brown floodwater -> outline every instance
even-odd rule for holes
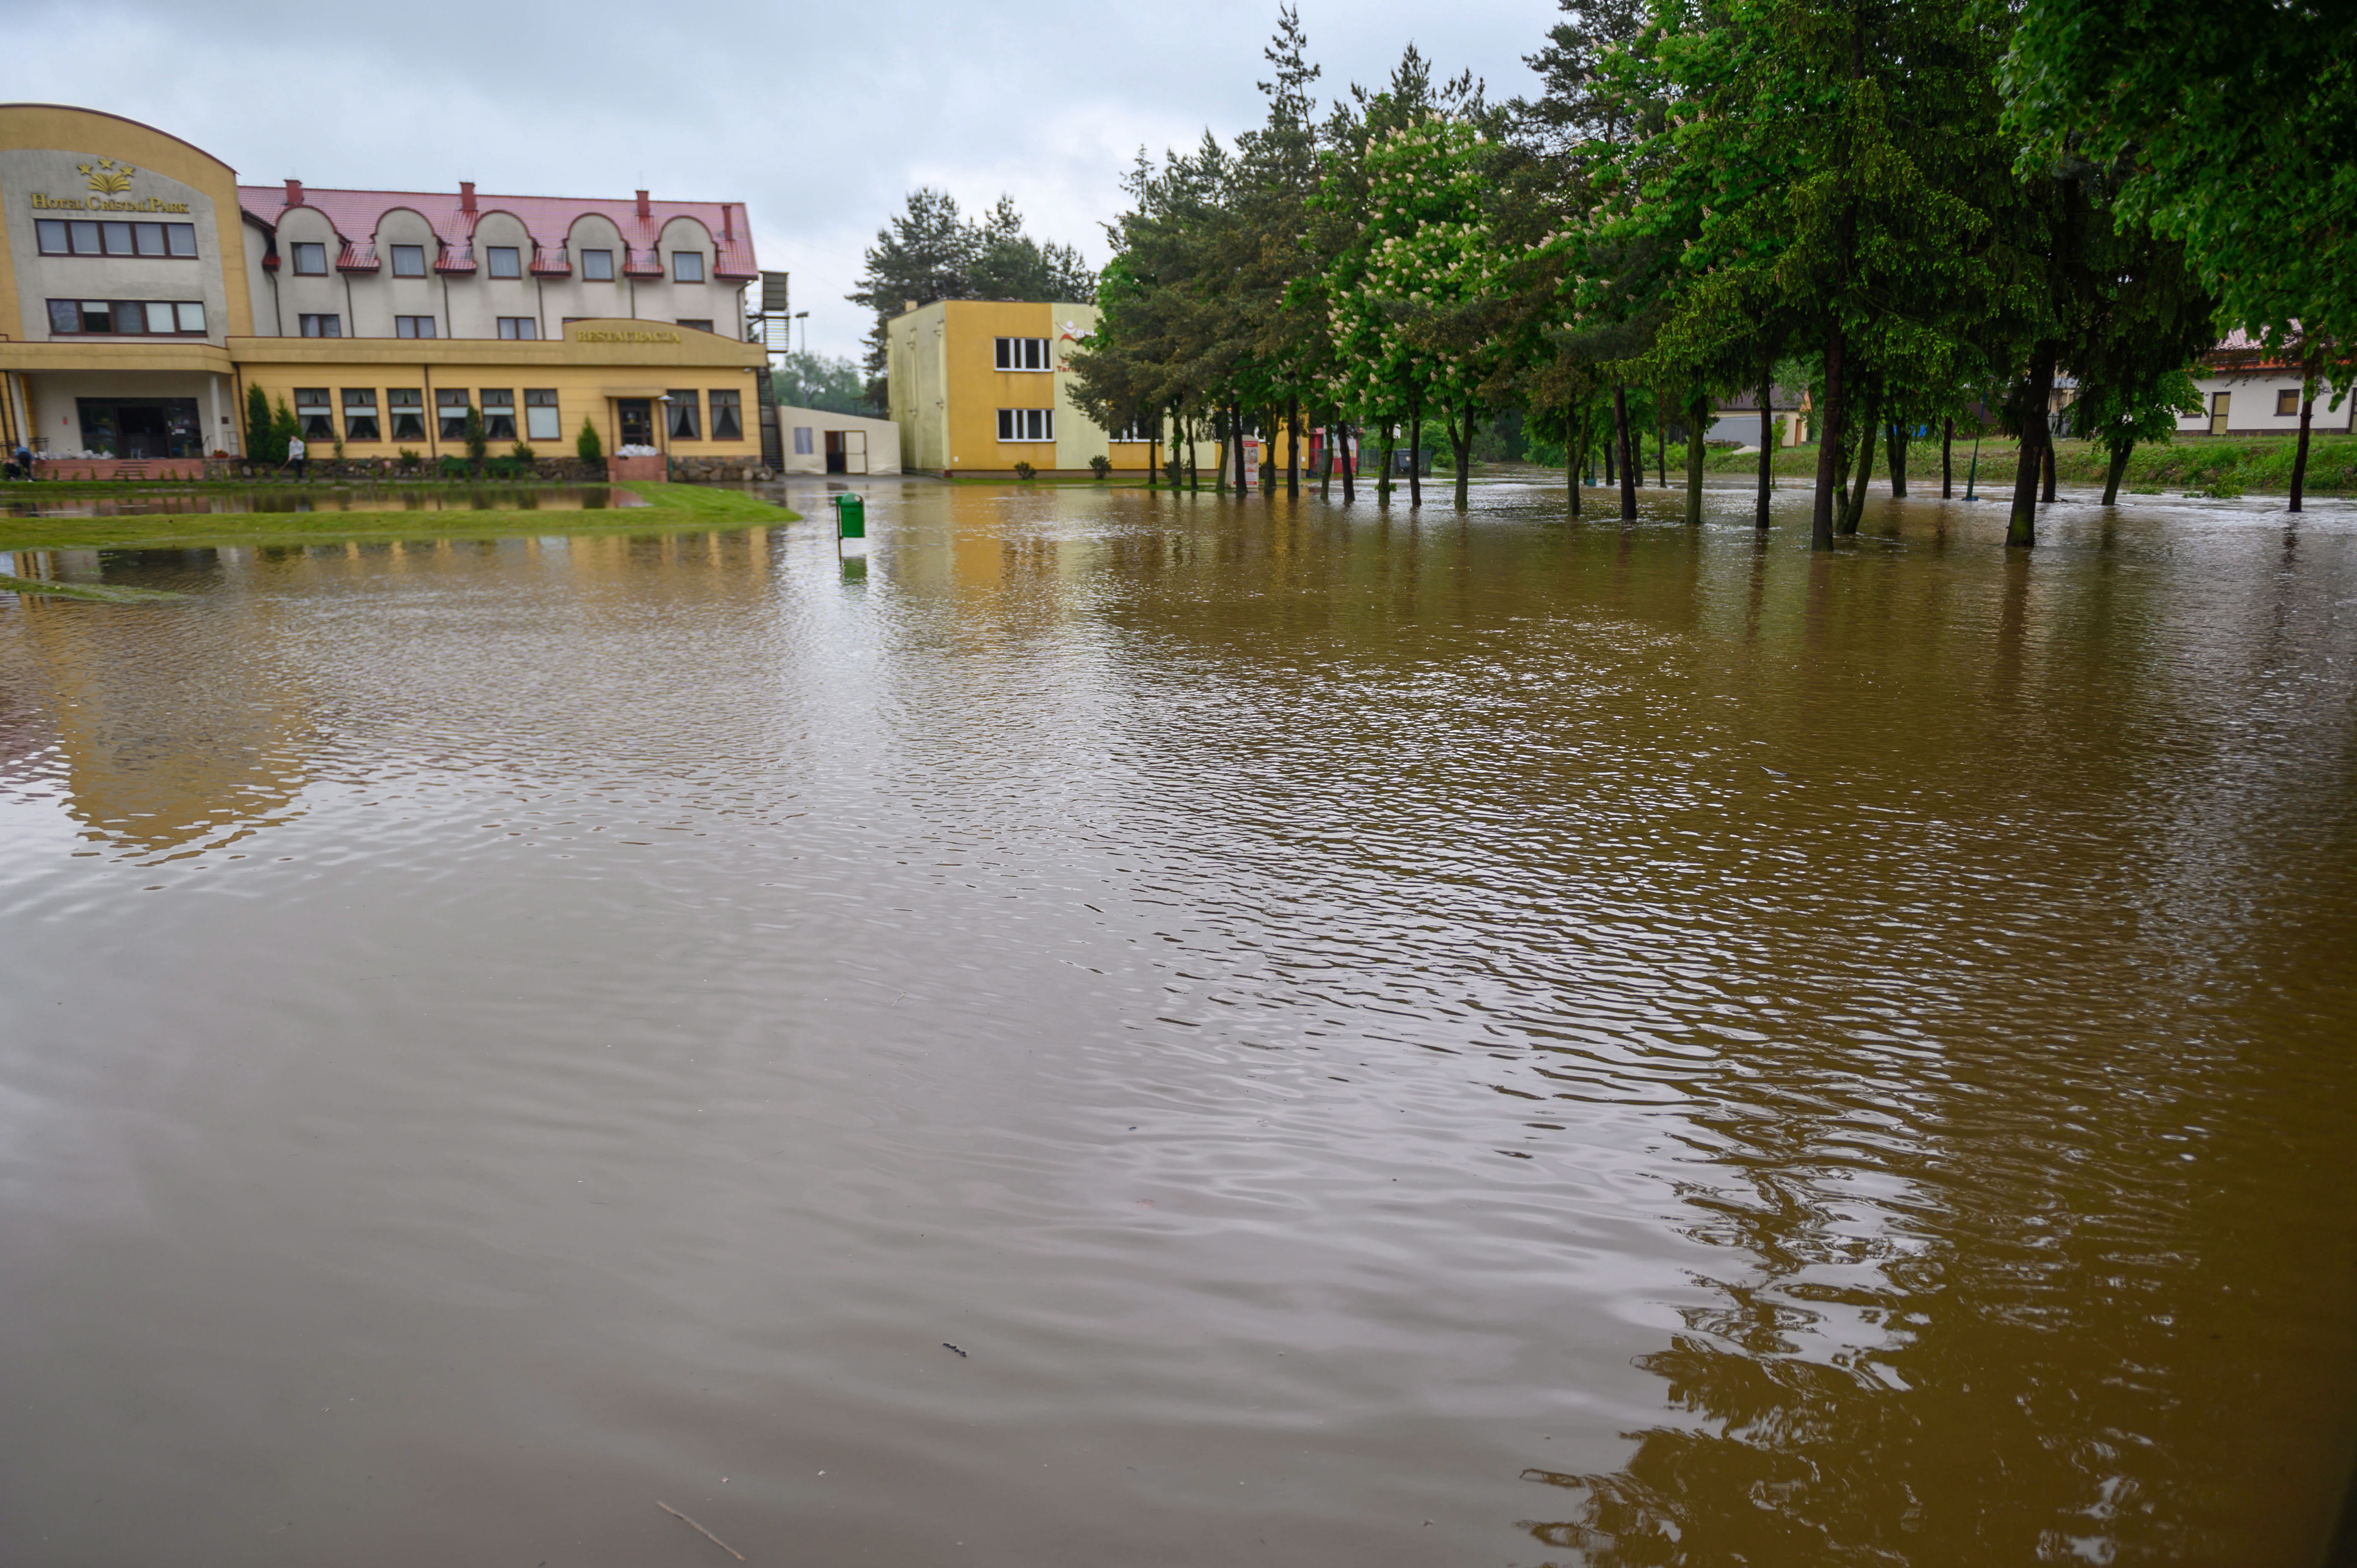
[[[1470,510],[875,482],[866,545],[839,558],[815,484],[783,492],[812,522],[715,534],[94,553],[64,574],[182,593],[169,603],[0,600],[0,1561],[48,1564],[728,1564],[673,1508],[757,1564],[2304,1564],[2321,1555],[2357,1434],[2357,508],[2181,501],[2051,508],[2035,557],[2004,551],[1996,505],[1882,504],[1854,544],[1813,559],[1795,494],[1761,540],[1736,488],[1691,532],[1657,490],[1639,525],[1570,520],[1545,488],[1483,487]]]

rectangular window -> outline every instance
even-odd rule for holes
[[[327,272],[326,245],[322,242],[296,242],[292,246],[294,272],[298,275],[325,275]]]
[[[196,254],[193,225],[181,223],[123,222],[87,220],[37,220],[37,234],[40,253],[193,258]]]
[[[707,393],[712,439],[718,441],[735,441],[742,439],[740,392],[737,390],[716,389]]]
[[[381,439],[376,392],[373,389],[344,389],[341,394],[346,439],[355,442],[374,442]]]
[[[521,276],[520,251],[518,247],[492,246],[487,249],[488,276],[497,279],[515,279]]]
[[[486,435],[489,439],[511,443],[518,439],[514,410],[514,395],[512,390],[485,389],[479,392]]]
[[[533,441],[555,441],[561,439],[561,424],[557,392],[553,389],[526,389],[524,392],[527,438]]]
[[[673,280],[682,283],[700,284],[705,281],[705,258],[701,252],[683,251],[672,252]]]
[[[178,330],[183,333],[203,334],[207,329],[202,302],[179,302],[176,305]]]
[[[70,254],[70,242],[67,221],[60,220],[37,220],[37,231],[39,252],[45,254]]]
[[[1034,409],[1004,409],[997,411],[998,431],[997,439],[1002,442],[1046,442],[1053,440],[1052,410]]]
[[[1120,429],[1112,434],[1108,439],[1113,443],[1144,443],[1156,438],[1155,432],[1143,416],[1134,416]]]
[[[422,277],[425,275],[425,251],[423,246],[395,244],[391,246],[393,274],[397,277]]]
[[[132,255],[135,253],[133,233],[133,225],[128,221],[102,220],[102,225],[104,240],[105,253],[112,255]]]
[[[299,316],[300,335],[307,338],[339,338],[342,336],[339,314],[306,314]]]
[[[153,222],[141,222],[134,224],[136,251],[141,257],[168,255],[164,224]]]
[[[2277,392],[2276,412],[2278,416],[2298,416],[2300,411],[2300,398],[2299,390],[2296,388],[2279,389]]]
[[[103,254],[100,234],[101,225],[94,220],[69,220],[72,253],[86,255]]]
[[[199,302],[66,300],[48,301],[49,324],[52,334],[163,335],[200,334],[205,330],[202,306]]]
[[[145,334],[150,330],[146,302],[114,302],[113,308],[114,332],[122,335]],[[171,331],[171,312],[169,305],[163,305],[158,311],[163,331]]]
[[[501,317],[497,318],[499,338],[506,340],[537,340],[537,319],[531,317]]]
[[[397,441],[424,441],[426,437],[422,391],[418,389],[391,389],[387,394],[388,410],[392,425],[391,439]]]
[[[793,449],[796,456],[813,456],[813,428],[805,426],[795,426],[793,433]]]
[[[467,419],[470,406],[468,391],[461,389],[436,389],[436,399],[439,439],[447,441],[464,440]]]
[[[175,257],[193,259],[198,255],[194,225],[189,223],[168,223],[165,227],[169,254]]]
[[[1049,371],[1053,369],[1049,340],[1045,338],[1000,338],[996,339],[996,369],[1002,371]]]
[[[713,318],[680,318],[676,322],[677,326],[708,332],[715,331]]]
[[[333,442],[335,435],[329,390],[325,388],[296,388],[294,394],[294,410],[303,440]]]
[[[694,389],[674,389],[668,392],[668,427],[671,437],[675,440],[700,439],[698,394]]]
[[[614,276],[612,251],[604,249],[591,249],[581,252],[581,275],[585,281],[611,281]]]
[[[402,338],[433,338],[436,337],[436,318],[430,316],[396,316],[396,337]]]

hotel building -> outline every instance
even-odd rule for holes
[[[204,457],[240,456],[249,388],[295,413],[314,457],[393,458],[460,454],[468,411],[479,411],[496,454],[521,441],[545,456],[569,456],[586,421],[609,455],[627,446],[660,448],[689,475],[735,473],[761,462],[756,374],[766,357],[747,337],[746,290],[759,276],[742,203],[480,195],[469,182],[440,193],[240,185],[231,166],[168,134],[113,115],[65,106],[0,104],[0,435],[45,456],[138,462],[148,475],[199,472]]]

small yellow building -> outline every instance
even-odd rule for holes
[[[909,310],[889,324],[887,368],[890,416],[899,426],[904,468],[945,476],[1012,476],[1017,463],[1028,463],[1041,475],[1089,475],[1093,457],[1104,456],[1114,470],[1143,471],[1149,462],[1149,443],[1144,431],[1106,432],[1072,404],[1067,355],[1093,333],[1100,315],[1093,306],[1073,303],[950,300]],[[1194,459],[1208,481],[1220,458],[1214,444],[1197,443]]]
[[[479,413],[498,453],[521,441],[545,456],[567,456],[586,422],[609,456],[629,446],[660,450],[688,474],[739,472],[761,460],[757,372],[766,357],[746,336],[745,290],[758,276],[742,203],[479,195],[470,182],[442,192],[307,188],[301,181],[243,187],[227,164],[167,133],[118,116],[61,105],[0,104],[0,438],[91,468],[136,463],[147,473],[200,471],[205,458],[242,454],[246,395],[255,386],[295,414],[313,458],[431,458],[458,451],[469,412]]]

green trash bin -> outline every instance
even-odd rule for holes
[[[838,524],[838,538],[865,538],[864,499],[857,493],[839,493],[830,498],[836,510]]]

